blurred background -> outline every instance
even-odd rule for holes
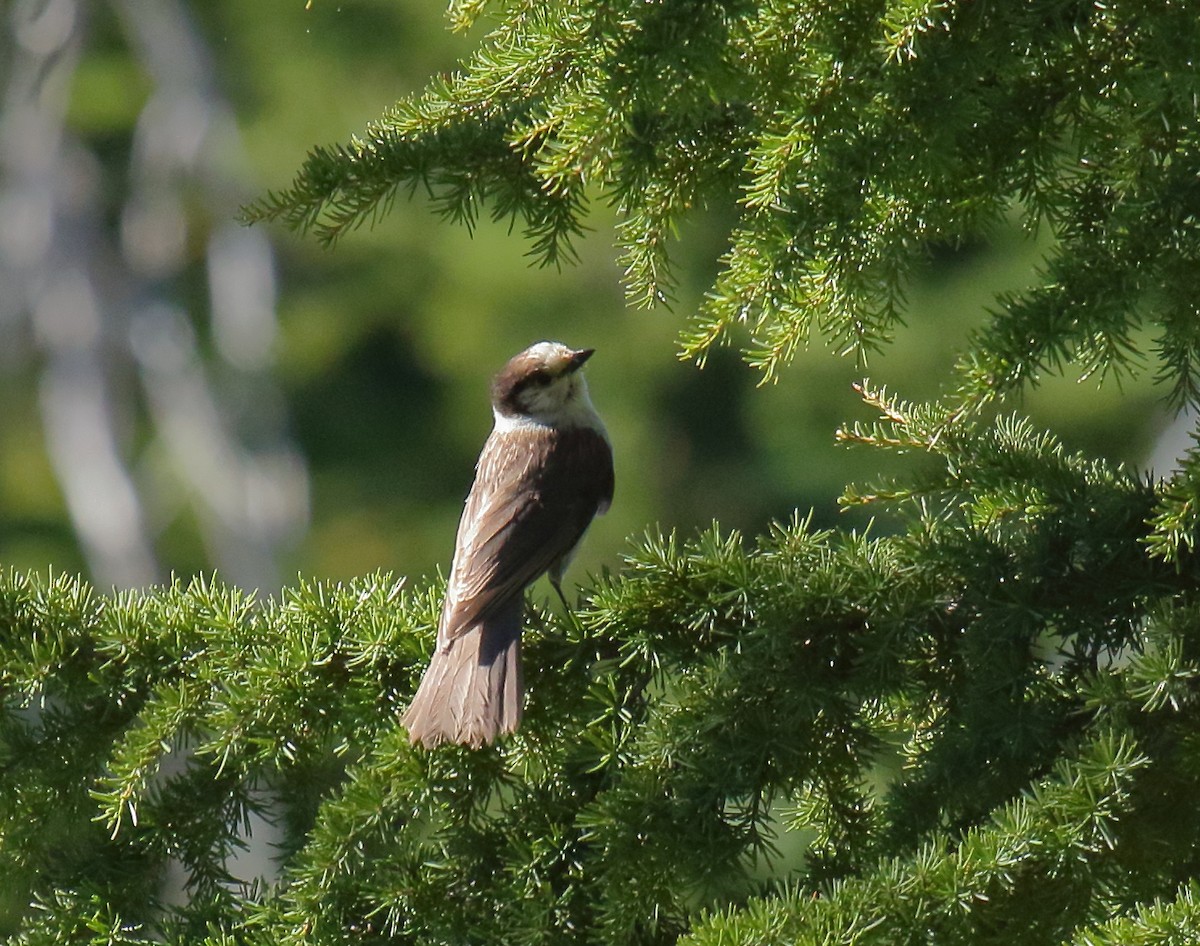
[[[621,294],[610,210],[596,203],[577,266],[532,268],[519,228],[483,223],[474,233],[438,219],[419,197],[330,250],[278,228],[240,226],[239,205],[289,181],[310,147],[347,140],[394,101],[468,54],[474,39],[448,33],[438,0],[214,0],[5,0],[0,15],[0,565],[85,573],[102,588],[137,586],[215,569],[224,581],[272,594],[299,574],[337,580],[381,569],[420,577],[446,568],[476,455],[489,429],[488,378],[515,352],[544,337],[599,350],[587,369],[594,400],[610,428],[617,454],[617,495],[611,514],[596,523],[570,577],[619,566],[622,550],[650,527],[692,531],[713,521],[754,534],[798,508],[821,526],[862,526],[862,513],[839,513],[835,500],[845,483],[905,472],[901,460],[833,444],[838,424],[868,415],[850,384],[865,375],[909,398],[933,397],[949,382],[953,360],[1000,291],[1032,284],[1049,239],[1002,228],[965,247],[935,250],[909,295],[908,326],[865,368],[831,354],[819,338],[776,385],[764,388],[732,351],[716,351],[703,372],[676,359],[676,335],[712,279],[732,216],[716,209],[687,223],[677,251],[680,290],[672,310],[628,311]],[[1177,444],[1155,445],[1171,422],[1149,364],[1141,377],[1106,382],[1048,379],[1017,406],[1074,448],[1166,472]]]

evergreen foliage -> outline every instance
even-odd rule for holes
[[[797,0],[668,0],[606,3],[455,0],[450,17],[463,28],[487,9],[500,22],[460,73],[435,81],[422,96],[401,102],[349,144],[314,149],[292,185],[247,209],[250,219],[281,219],[330,241],[382,211],[401,187],[427,190],[446,215],[470,223],[486,202],[494,216],[522,221],[538,258],[552,263],[562,257],[590,199],[617,205],[628,297],[644,305],[670,297],[669,242],[679,221],[697,206],[736,207],[737,218],[713,289],[685,335],[684,351],[698,358],[740,322],[751,328],[748,356],[769,378],[787,362],[815,325],[839,347],[862,353],[888,337],[899,321],[905,280],[931,243],[956,243],[1014,212],[1030,227],[1050,226],[1058,241],[1039,286],[1010,296],[961,369],[966,394],[987,398],[1049,370],[1077,363],[1087,372],[1129,368],[1142,326],[1156,331],[1160,372],[1182,399],[1194,397],[1198,381],[1194,261],[1200,253],[1196,216],[1200,199],[1200,131],[1196,119],[1200,18],[1189,3],[1059,0],[995,3],[858,0],[833,5]]]
[[[488,750],[413,750],[397,720],[431,646],[441,586],[412,589],[381,575],[340,587],[303,583],[278,602],[259,603],[208,581],[103,599],[76,580],[7,575],[0,592],[4,637],[3,886],[37,905],[22,916],[13,942],[480,942],[727,943],[786,942],[1093,943],[1194,941],[1193,881],[1200,869],[1200,813],[1190,801],[1200,771],[1194,562],[1161,563],[1145,547],[1156,489],[1123,471],[1077,457],[1011,418],[929,442],[930,416],[877,395],[889,440],[921,445],[946,460],[942,473],[894,496],[912,508],[910,532],[892,537],[817,532],[798,519],[751,543],[715,528],[692,540],[649,534],[631,553],[621,575],[602,577],[573,617],[534,612],[528,651],[529,714],[521,733]],[[281,833],[279,884],[238,885],[229,864],[251,811],[275,820]],[[172,860],[185,870],[191,898],[184,908],[159,904],[160,876]],[[856,429],[845,436],[871,442],[882,433]]]
[[[879,418],[839,432],[846,443],[927,456],[921,477],[847,488],[845,502],[883,505],[906,527],[893,535],[816,531],[801,517],[750,540],[715,526],[695,538],[648,533],[616,573],[595,578],[574,615],[533,609],[526,640],[527,716],[521,732],[486,750],[413,750],[397,721],[432,645],[441,588],[373,576],[343,586],[302,582],[278,601],[258,602],[211,579],[104,598],[75,579],[7,574],[0,583],[0,879],[13,943],[696,943],[1187,943],[1199,941],[1200,807],[1198,455],[1165,483],[1072,452],[1016,415],[981,410],[1049,370],[1119,371],[1149,361],[1183,402],[1196,400],[1196,214],[1199,17],[1187,2],[810,2],[683,0],[612,4],[495,2],[498,25],[463,71],[397,107],[348,146],[315,150],[293,186],[250,209],[252,218],[281,218],[331,239],[385,208],[401,186],[427,187],[447,214],[470,223],[481,208],[524,221],[541,259],[559,260],[596,197],[618,204],[630,297],[649,302],[669,295],[668,239],[681,216],[701,204],[737,204],[728,256],[684,343],[695,357],[747,322],[750,359],[771,377],[815,326],[841,347],[864,351],[897,326],[906,276],[931,243],[963,239],[1010,212],[1058,237],[1041,286],[1006,298],[963,358],[957,389],[942,403],[913,405],[864,383],[861,393]],[[232,859],[258,816],[279,831],[279,881],[244,884]],[[170,865],[187,879],[186,896],[170,902],[161,877]],[[481,0],[465,0],[450,15],[463,28],[486,12]]]

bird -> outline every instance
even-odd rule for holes
[[[608,434],[590,399],[582,368],[595,349],[573,349],[560,342],[540,341],[511,358],[493,379],[490,392],[494,426],[482,449],[457,532],[455,550],[439,622],[434,653],[402,721],[413,744],[431,748],[447,742],[478,748],[519,727],[523,711],[521,644],[525,589],[544,573],[566,606],[561,584],[567,566],[594,517],[608,511],[614,494],[613,456]]]

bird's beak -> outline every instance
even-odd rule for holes
[[[584,349],[572,352],[568,360],[567,373],[572,373],[580,369],[594,353],[595,349]]]

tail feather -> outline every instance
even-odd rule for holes
[[[507,608],[438,648],[402,721],[408,730],[411,742],[431,748],[446,741],[477,747],[490,743],[500,734],[516,730],[521,720],[523,691],[520,644],[523,599],[517,597],[515,608]]]

